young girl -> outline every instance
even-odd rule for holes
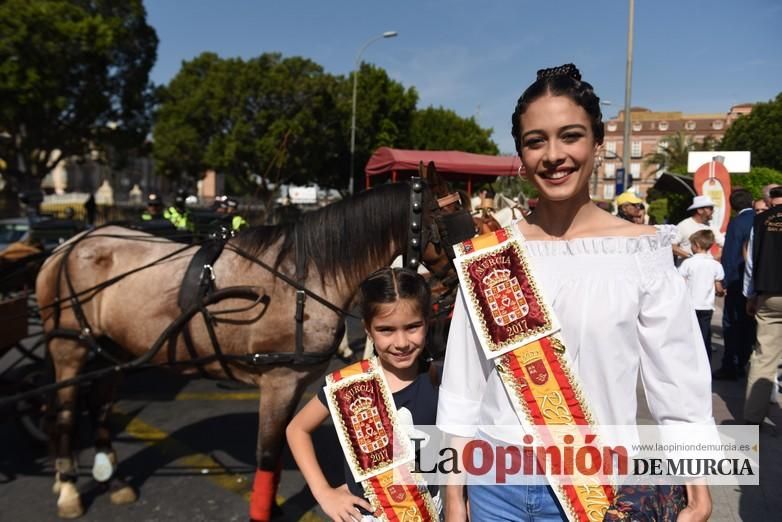
[[[437,388],[429,373],[424,372],[426,364],[423,360],[430,303],[430,289],[423,277],[411,270],[399,268],[384,268],[369,276],[360,286],[364,327],[373,344],[380,367],[392,394],[398,417],[410,419],[411,414],[413,424],[430,425],[435,423],[437,403]],[[350,468],[345,461],[345,484],[336,488],[330,486],[318,462],[311,435],[329,416],[325,387],[296,415],[289,425],[286,432],[290,449],[313,495],[326,514],[335,521],[374,520],[371,514],[374,510],[364,495],[363,487],[354,481]],[[430,495],[437,492],[429,487]]]
[[[639,372],[651,413],[658,424],[712,423],[710,373],[698,325],[683,282],[672,263],[671,228],[657,229],[624,221],[600,209],[590,200],[589,183],[604,135],[599,100],[589,83],[583,81],[575,66],[571,65],[543,70],[521,96],[512,117],[512,133],[527,178],[539,192],[539,202],[533,213],[513,226],[524,236],[533,278],[560,323],[566,358],[598,425],[636,424],[636,383]],[[522,424],[497,366],[481,349],[482,330],[476,330],[467,313],[468,302],[463,289],[453,315],[439,397],[437,425],[457,437],[503,440],[505,433],[495,427]],[[471,521],[561,521],[567,516],[551,487],[531,485],[496,486],[467,484]],[[687,486],[688,504],[677,520],[707,520],[712,506],[707,486]],[[446,521],[466,520],[467,510],[462,486],[446,486]],[[453,426],[483,426],[482,432]]]

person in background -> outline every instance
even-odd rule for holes
[[[708,252],[714,242],[714,233],[709,230],[701,230],[696,232],[689,238],[693,255],[682,262],[678,269],[679,273],[685,278],[692,303],[694,307],[707,353],[710,359],[712,354],[711,331],[711,320],[713,315],[715,300],[715,294],[720,297],[726,295],[722,282],[725,277],[722,265],[713,259]]]
[[[146,209],[141,213],[141,221],[151,221],[160,219],[164,219],[163,212],[163,200],[155,193],[151,193],[147,196]]]
[[[647,224],[648,221],[646,213],[646,209],[643,203],[639,205],[638,210],[638,214],[633,220],[634,223],[639,224]]]
[[[237,231],[250,225],[248,223],[238,212],[238,201],[232,197],[226,197],[224,201],[225,211],[226,216],[230,219],[230,226],[233,231]]]
[[[690,217],[686,218],[676,225],[677,229],[677,236],[674,241],[673,246],[673,253],[680,258],[686,258],[693,255],[690,245],[689,239],[692,234],[699,230],[713,230],[716,244],[721,248],[724,246],[724,237],[722,233],[714,227],[710,226],[714,211],[714,203],[709,196],[703,195],[693,197],[692,204],[686,209],[690,213]],[[721,257],[718,254],[716,258]]]
[[[643,219],[642,214],[644,207],[641,199],[631,191],[625,191],[616,198],[617,216],[627,221],[640,224],[643,224]]]
[[[95,200],[94,193],[90,193],[89,198],[85,201],[84,205],[86,221],[88,226],[91,227],[95,224],[96,217],[97,207]]]
[[[761,198],[753,201],[753,203],[752,207],[755,214],[759,214],[759,213],[763,212],[769,208],[765,200],[766,199]]]
[[[755,216],[752,230],[750,236],[744,279],[744,295],[747,299],[747,313],[756,317],[757,323],[757,344],[750,360],[750,366],[745,395],[744,416],[745,423],[759,425],[763,422],[768,412],[770,395],[776,382],[777,369],[782,357],[782,269],[782,187],[778,186],[769,189],[770,209]]]
[[[220,216],[220,221],[223,226],[229,227],[232,231],[236,232],[243,228],[249,226],[248,222],[240,215],[238,213],[238,203],[235,198],[228,196],[219,196],[215,198],[213,207],[214,211]]]
[[[187,207],[187,192],[183,189],[179,189],[174,200],[174,204],[166,209],[163,214],[163,217],[169,221],[179,230],[189,230],[192,228],[188,214]]]
[[[781,184],[772,183],[764,186],[762,190],[762,196],[764,201],[769,209],[772,205],[771,199],[774,197],[771,195],[771,191],[775,188],[782,186]]]
[[[745,370],[755,340],[755,323],[754,318],[746,314],[746,299],[742,292],[745,264],[744,248],[749,239],[754,217],[751,193],[745,189],[735,189],[730,196],[730,205],[737,214],[730,222],[727,228],[725,243],[721,260],[725,276],[724,283],[726,294],[723,311],[722,321],[724,345],[724,351],[720,368],[712,375],[715,380],[733,380],[744,376]]]

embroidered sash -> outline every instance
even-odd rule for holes
[[[376,358],[364,360],[327,375],[325,390],[330,412],[346,459],[356,482],[361,483],[367,498],[375,510],[374,516],[390,522],[434,522],[438,520],[437,510],[425,483],[413,470],[412,462],[414,455],[409,437],[398,421],[391,392]]]
[[[547,445],[556,444],[547,426],[574,426],[576,434],[588,432],[593,420],[576,378],[569,369],[563,341],[557,334],[559,326],[553,312],[541,293],[531,272],[522,236],[514,225],[467,241],[455,246],[455,263],[471,321],[486,357],[493,360],[518,416],[527,426],[532,426],[538,439]],[[601,521],[614,496],[612,487],[596,476],[591,483],[582,480],[572,484],[549,474],[548,479],[570,521],[587,522]]]

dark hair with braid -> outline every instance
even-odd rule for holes
[[[362,316],[367,325],[372,322],[378,312],[380,305],[393,303],[401,299],[408,299],[415,303],[418,312],[420,312],[424,319],[428,321],[431,310],[431,294],[429,286],[425,279],[415,271],[405,268],[382,268],[367,277],[360,285]]]
[[[415,306],[415,310],[420,313],[425,322],[429,322],[432,308],[430,287],[426,280],[416,271],[405,268],[395,268],[387,267],[379,270],[370,275],[360,284],[361,308],[363,318],[367,331],[379,311],[381,305],[395,303],[402,299],[410,300]],[[430,372],[430,377],[434,385],[439,385],[439,379],[430,363],[432,359],[426,344],[418,359],[418,372]]]
[[[537,79],[526,89],[518,100],[515,110],[512,116],[512,134],[514,138],[517,153],[521,156],[520,127],[520,118],[531,103],[540,97],[549,94],[555,96],[566,96],[584,109],[589,116],[594,136],[597,143],[602,144],[604,136],[604,127],[600,107],[599,98],[594,92],[592,85],[585,81],[581,81],[581,74],[574,64],[570,63],[558,67],[542,69],[537,72]]]

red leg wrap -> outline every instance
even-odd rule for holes
[[[256,469],[252,492],[250,500],[250,517],[252,521],[267,522],[271,519],[271,511],[275,496],[276,487],[275,478],[276,473],[273,471],[265,471]]]

